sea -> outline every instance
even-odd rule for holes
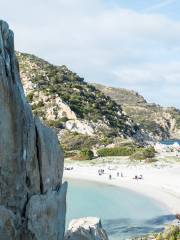
[[[180,144],[180,140],[176,139],[178,140],[169,140],[161,141],[162,144],[171,145],[172,145],[177,142],[178,143]]]
[[[67,226],[71,219],[78,218],[86,217],[88,216],[101,218],[104,229],[107,231],[110,240],[114,240],[129,239],[136,236],[141,236],[153,232],[158,232],[164,230],[164,224],[169,222],[175,219],[175,216],[170,214],[170,212],[161,204],[150,198],[132,191],[126,189],[105,184],[81,180],[68,180],[69,184],[67,198]]]

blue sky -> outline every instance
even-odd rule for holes
[[[6,1],[0,0],[0,14],[1,18],[7,21],[15,33],[15,41],[16,49],[25,52],[32,53],[53,63],[59,65],[64,64],[83,77],[90,82],[96,82],[111,86],[120,87],[136,90],[144,96],[148,101],[158,103],[165,106],[175,106],[180,108],[180,9],[180,0],[30,0],[32,1],[16,0],[10,4]]]

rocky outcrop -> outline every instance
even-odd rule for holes
[[[42,240],[46,239],[57,240],[62,240],[64,233],[66,192],[67,184],[62,185],[63,163],[63,154],[59,147],[57,136],[52,131],[41,124],[38,119],[34,118],[30,107],[26,100],[19,75],[18,63],[15,55],[14,48],[13,32],[9,28],[7,23],[0,21],[0,136],[0,228],[0,239],[7,240]]]
[[[65,236],[65,240],[108,240],[108,237],[105,231],[102,227],[102,225],[100,219],[93,217],[88,217],[86,218],[76,219],[71,221],[67,232]]]
[[[94,124],[87,121],[79,120],[68,120],[65,124],[65,128],[72,132],[75,132],[88,135],[90,136],[94,134],[95,132],[95,128]]]
[[[76,120],[77,118],[76,114],[72,111],[68,105],[62,101],[62,100],[57,94],[53,94],[50,96],[43,92],[39,91],[31,91],[29,92],[27,88],[27,93],[29,93],[31,97],[32,95],[34,100],[33,102],[33,106],[39,106],[43,105],[44,113],[44,114],[43,118],[47,120],[45,121],[51,121],[63,118],[71,119]],[[31,81],[28,82],[26,86],[26,81],[23,81],[23,85],[25,88],[26,89],[28,85]]]

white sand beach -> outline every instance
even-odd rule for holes
[[[69,167],[73,167],[73,170],[64,170],[64,178],[66,179],[70,178],[87,180],[100,182],[102,183],[109,184],[129,189],[145,195],[149,197],[153,198],[158,201],[170,210],[174,214],[180,214],[180,163],[176,162],[172,164],[159,162],[151,164],[144,164],[140,163],[136,164],[128,163],[127,159],[124,161],[106,161],[105,163],[97,164],[84,163],[84,162],[69,161],[65,162],[65,168]],[[104,174],[100,175],[98,173],[98,169],[104,169]],[[143,178],[138,180],[134,179],[135,175],[140,176],[141,174]],[[111,175],[113,179],[109,179],[109,175]],[[116,175],[119,171],[119,176]],[[123,177],[120,176],[122,172]]]

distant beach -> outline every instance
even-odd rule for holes
[[[96,160],[96,164],[92,161],[83,162],[69,161],[69,160],[65,162],[65,166],[64,177],[67,178],[78,179],[82,179],[104,183],[129,189],[136,192],[140,193],[152,198],[165,206],[169,209],[171,213],[176,214],[180,213],[180,186],[179,188],[180,180],[180,161],[174,161],[172,164],[167,161],[160,161],[153,163],[139,163],[130,161],[125,157],[120,157],[118,158],[109,158]],[[100,169],[104,169],[104,174],[99,174]],[[70,169],[72,170],[65,170]]]

